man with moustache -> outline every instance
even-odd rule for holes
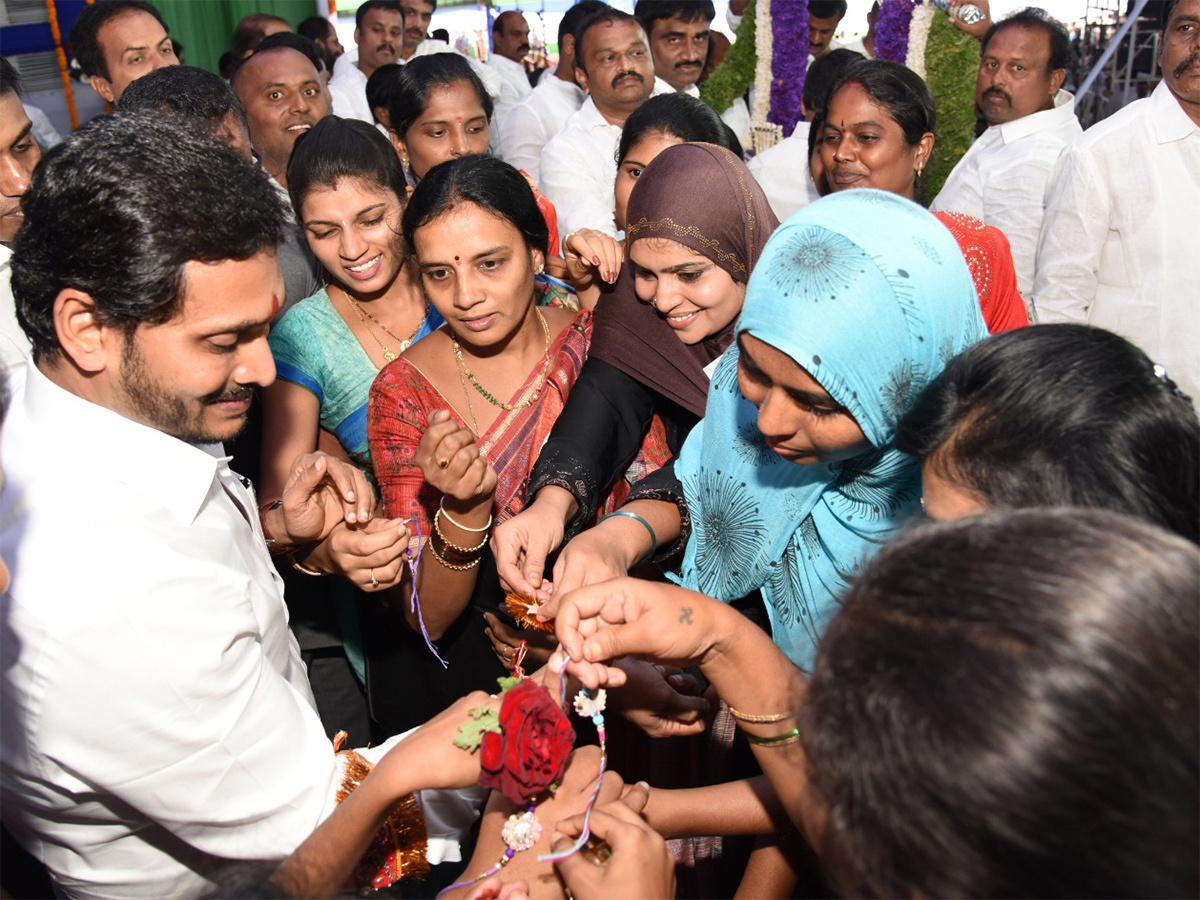
[[[1009,239],[1020,292],[1027,298],[1032,293],[1038,238],[1042,222],[1045,189],[1062,148],[1083,132],[1074,112],[1074,95],[1061,89],[1071,57],[1070,39],[1065,27],[1042,9],[1026,8],[991,26],[983,38],[975,102],[989,126],[954,168],[930,208],[968,214],[1003,231]]]
[[[101,0],[83,8],[72,26],[69,39],[77,62],[94,90],[114,106],[129,83],[157,68],[180,64],[159,10],[143,0]]]
[[[586,96],[574,79],[575,60],[574,30],[586,17],[608,6],[600,0],[580,0],[565,13],[559,23],[558,38],[559,61],[554,70],[544,74],[533,91],[511,109],[499,126],[504,160],[524,171],[536,182],[540,179],[541,154],[548,141],[559,133],[571,115],[580,109]]]
[[[1200,276],[1197,272],[1197,212],[1200,208],[1200,0],[1174,0],[1168,3],[1157,56],[1164,77],[1149,97],[1133,103],[1090,128],[1064,149],[1046,194],[1046,209],[1039,244],[1032,302],[1042,322],[1083,322],[1112,330],[1139,345],[1197,404],[1200,400]]]
[[[22,370],[30,350],[30,343],[17,321],[10,281],[11,267],[11,252],[9,248],[23,220],[21,204],[34,170],[41,158],[41,149],[32,134],[32,124],[21,103],[19,78],[14,66],[6,59],[0,58],[0,369],[4,375]]]
[[[311,60],[298,50],[282,46],[276,46],[256,52],[239,66],[230,82],[245,110],[252,144],[267,172],[281,188],[286,188],[286,170],[296,139],[331,112],[325,89]]]
[[[59,897],[193,897],[210,893],[220,864],[282,858],[307,837],[335,805],[339,767],[316,712],[268,553],[325,534],[338,522],[371,519],[372,491],[359,470],[319,453],[299,456],[281,503],[259,510],[253,492],[230,469],[221,444],[242,429],[256,389],[276,377],[266,332],[283,290],[275,249],[286,221],[283,202],[256,165],[173,117],[140,111],[100,118],[45,156],[25,196],[26,220],[13,245],[13,285],[19,319],[34,349],[3,429],[4,488],[0,498],[0,544],[14,576],[3,598],[0,785],[6,827],[47,866]]]
[[[716,14],[712,0],[638,0],[633,11],[648,36],[659,92],[665,91],[665,87],[699,98],[698,83],[703,73],[711,36],[710,25]],[[750,130],[749,111],[743,99],[738,98],[720,115],[741,142],[748,143]]]
[[[405,23],[399,0],[367,0],[357,9],[354,39],[357,49],[357,57],[354,61],[342,60],[335,64],[334,74],[329,84],[334,114],[344,118],[354,118],[370,123],[374,121],[366,95],[367,80],[379,67],[398,61]]]
[[[492,149],[497,155],[504,156],[501,135],[502,124],[513,107],[532,92],[532,87],[522,61],[530,49],[528,24],[521,12],[509,11],[498,15],[492,27],[493,48],[486,64],[488,68],[494,70],[500,81],[500,94],[494,105],[492,129]]]
[[[558,212],[560,233],[566,234],[587,227],[616,236],[614,185],[616,173],[615,156],[625,119],[655,92],[654,69],[645,33],[634,16],[608,7],[585,19],[575,31],[575,78],[588,95],[581,108],[569,118],[561,133],[548,142],[542,154],[540,190],[553,202]]]

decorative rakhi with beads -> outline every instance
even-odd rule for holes
[[[576,740],[564,707],[559,706],[545,687],[527,678],[521,666],[527,649],[523,640],[514,655],[513,676],[499,680],[503,692],[499,714],[487,705],[469,710],[471,720],[461,726],[453,744],[465,750],[480,753],[480,787],[496,790],[523,810],[508,817],[500,833],[506,849],[485,872],[448,886],[442,893],[468,886],[500,872],[518,853],[535,847],[544,830],[536,814],[537,804],[556,792]],[[590,818],[602,785],[607,762],[604,711],[606,692],[581,690],[573,702],[576,713],[591,719],[598,731],[601,753],[599,777],[586,805],[583,831],[574,845],[564,851],[538,856],[539,862],[557,862],[570,856],[583,847],[590,836]],[[565,695],[565,674],[560,672],[560,695]]]

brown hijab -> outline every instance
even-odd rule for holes
[[[714,262],[740,284],[745,284],[769,236],[779,224],[763,192],[742,161],[727,149],[706,143],[686,143],[667,148],[648,165],[632,192],[627,211],[626,250],[643,238],[665,238],[679,242]],[[723,353],[732,340],[735,321],[695,345],[685,345],[650,305],[637,299],[631,265],[627,262],[612,293],[603,298],[595,310],[593,337],[589,355],[606,362],[696,414],[703,416],[709,383],[704,367]]]

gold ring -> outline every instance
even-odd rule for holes
[[[440,469],[446,469],[449,464],[449,459],[445,458],[440,458],[437,460],[437,464]]]
[[[376,578],[374,574],[373,568],[369,569],[370,577],[370,584],[373,589],[377,589],[380,585]]]

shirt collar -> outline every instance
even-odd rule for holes
[[[1074,115],[1074,95],[1061,89],[1053,97],[1053,107],[998,125],[1000,135],[1006,144],[1012,143],[1035,133],[1053,128]]]
[[[585,129],[590,130],[599,126],[620,132],[620,128],[608,122],[595,106],[593,98],[589,95],[580,108],[580,123]]]
[[[1186,114],[1164,78],[1154,90],[1149,99],[1149,113],[1153,130],[1158,143],[1163,144],[1185,139],[1195,133],[1200,132],[1200,127]]]
[[[78,455],[86,445],[86,466],[104,474],[104,479],[116,481],[162,504],[174,515],[188,522],[194,521],[210,491],[214,478],[227,462],[220,444],[199,446],[193,445],[73,394],[51,381],[31,360],[27,365],[27,378],[24,394],[24,411],[28,422],[40,431],[49,457],[70,454],[72,465],[85,464]]]

